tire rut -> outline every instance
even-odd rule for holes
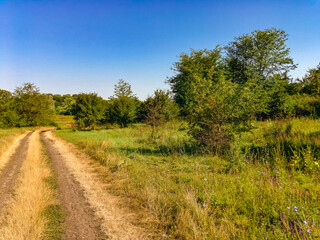
[[[7,200],[9,199],[16,182],[17,179],[19,175],[20,170],[24,161],[26,158],[28,148],[29,144],[28,140],[31,135],[34,132],[30,132],[20,141],[19,145],[12,156],[11,156],[9,161],[5,166],[1,172],[0,175],[0,215],[2,209],[5,205]]]
[[[70,172],[67,167],[62,156],[49,139],[44,136],[44,132],[41,133],[41,138],[45,144],[48,155],[52,162],[52,165],[56,173],[59,187],[58,188],[58,197],[63,209],[67,214],[65,225],[66,230],[63,239],[74,240],[99,240],[106,239],[106,237],[101,230],[101,220],[94,216],[94,212],[84,195],[83,189],[80,184]]]

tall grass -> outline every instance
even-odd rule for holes
[[[11,144],[14,138],[23,133],[28,130],[26,129],[28,128],[12,128],[10,129],[0,129],[0,156]]]
[[[238,136],[231,152],[224,156],[215,156],[198,152],[196,146],[189,137],[184,122],[171,122],[158,129],[156,137],[152,136],[152,129],[143,125],[137,125],[130,128],[85,132],[74,132],[70,130],[57,131],[57,135],[81,147],[105,168],[106,175],[116,193],[128,196],[144,207],[148,208],[159,219],[160,237],[178,239],[314,239],[320,237],[319,225],[320,221],[320,190],[318,169],[309,170],[304,166],[296,165],[293,161],[316,162],[318,139],[317,133],[320,121],[305,119],[295,119],[290,122],[284,121],[255,122],[253,131]]]
[[[53,215],[49,208],[52,206],[56,206],[56,197],[54,194],[54,190],[50,185],[47,180],[53,177],[47,162],[45,162],[39,139],[39,132],[37,131],[30,136],[29,147],[26,159],[23,164],[17,183],[14,189],[13,188],[14,193],[12,197],[1,213],[0,220],[0,239],[12,240],[21,239],[28,239],[32,240],[41,239],[60,239],[60,233],[53,235],[53,228],[55,233],[57,233],[56,226],[49,225],[52,221],[52,217],[57,215]]]

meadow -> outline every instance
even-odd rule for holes
[[[202,151],[188,135],[186,122],[180,121],[171,121],[159,127],[155,134],[150,126],[142,124],[135,124],[128,128],[85,131],[77,131],[67,128],[57,131],[58,136],[77,145],[87,153],[103,168],[104,180],[111,184],[110,190],[115,194],[126,197],[137,206],[145,209],[150,213],[149,217],[155,232],[164,239],[320,239],[320,199],[319,172],[320,120],[299,118],[274,121],[254,122],[252,131],[237,135],[231,150],[228,154],[217,155]]]

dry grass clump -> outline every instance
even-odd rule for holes
[[[23,131],[12,129],[14,130],[0,130],[0,171],[5,165],[9,160],[11,156],[15,151],[15,150],[19,145],[20,142],[26,134],[27,133],[23,134],[22,135]]]
[[[41,150],[41,145],[39,139],[39,132],[37,131],[31,135],[27,157],[22,167],[18,182],[14,192],[14,196],[8,203],[8,204],[3,211],[0,218],[0,239],[11,240],[21,240],[26,239],[31,240],[42,239],[44,236],[47,220],[43,212],[46,207],[53,203],[53,193],[44,180],[50,176],[50,170],[46,162],[42,159]]]

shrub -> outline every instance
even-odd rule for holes
[[[95,93],[91,93],[87,94],[83,93],[77,95],[74,109],[75,115],[75,119],[78,129],[91,128],[102,123],[103,120],[105,115],[106,104],[104,100]]]

